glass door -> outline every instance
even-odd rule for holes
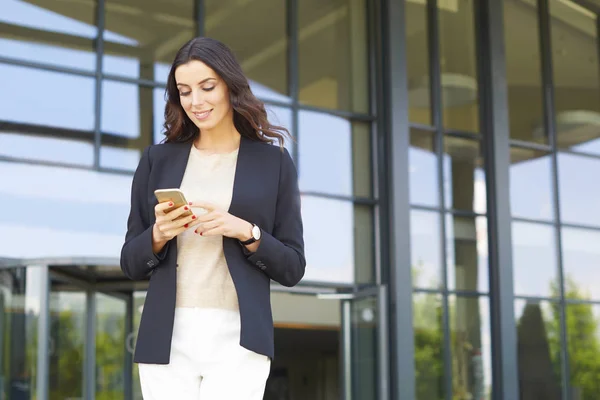
[[[379,285],[349,293],[321,294],[317,296],[322,299],[333,299],[341,301],[341,351],[343,400],[371,399],[389,400],[388,334],[387,313],[387,294],[385,285]]]

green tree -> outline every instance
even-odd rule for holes
[[[598,326],[599,322],[594,315],[592,304],[568,304],[565,311],[566,315],[567,347],[572,398],[576,399],[587,400],[597,399],[600,392],[600,343]],[[562,378],[561,362],[560,321],[561,310],[559,304],[553,303],[551,317],[546,323],[551,356],[558,376]],[[565,297],[572,300],[589,300],[589,296],[583,292],[571,278],[567,277],[565,281]],[[552,296],[559,297],[559,285],[554,283],[551,288]]]

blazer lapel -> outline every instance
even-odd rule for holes
[[[243,136],[241,138],[236,167],[233,186],[232,198],[228,212],[239,217],[245,214],[244,209],[244,195],[248,190],[252,190],[252,179],[253,175],[252,171],[253,149],[254,141]]]
[[[171,144],[166,144],[169,148],[170,153],[168,157],[169,161],[164,178],[161,181],[161,186],[166,189],[179,188],[181,184],[186,168],[192,144],[193,143],[173,143]]]

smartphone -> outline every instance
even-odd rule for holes
[[[171,189],[159,189],[154,192],[157,199],[159,203],[169,202],[173,202],[174,205],[166,210],[165,212],[168,213],[173,210],[184,205],[189,204],[181,190],[176,188]],[[178,219],[193,215],[191,209],[184,212]]]

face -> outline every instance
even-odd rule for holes
[[[229,92],[226,84],[212,69],[202,62],[197,60],[193,60],[185,64],[179,66],[175,71],[175,78],[177,85],[181,105],[189,118],[201,130],[207,131],[213,129],[228,120],[233,121],[233,111],[229,99]]]

